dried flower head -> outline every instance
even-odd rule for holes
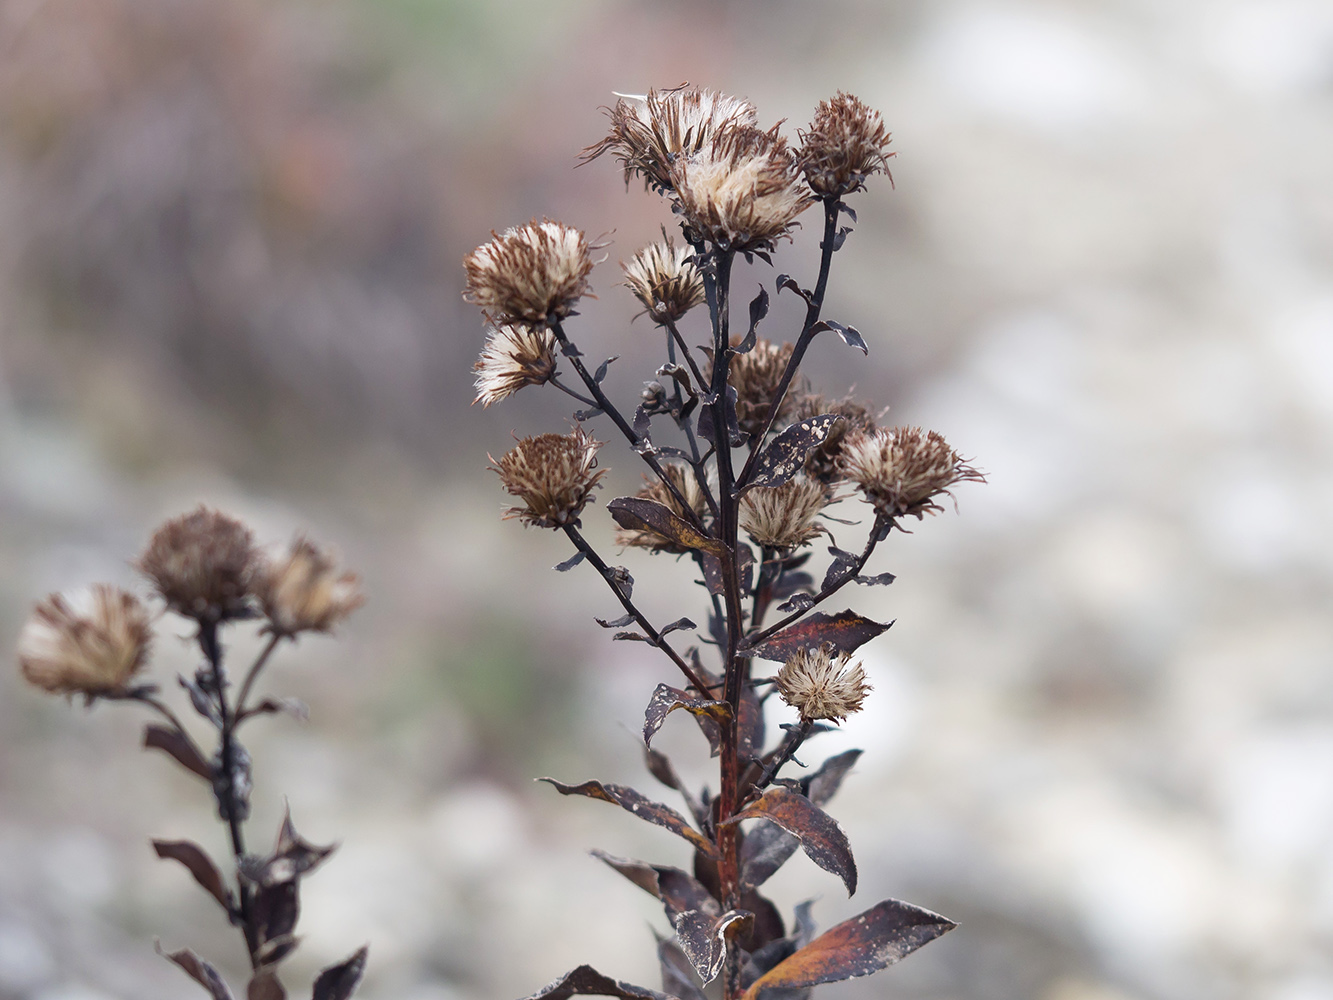
[[[719,132],[730,128],[757,125],[757,111],[749,102],[697,88],[686,87],[663,91],[650,91],[645,98],[622,98],[608,111],[611,128],[606,137],[583,151],[583,161],[587,162],[611,151],[623,165],[626,185],[635,173],[643,177],[646,185],[663,192],[671,190],[671,166],[681,157],[697,153]]]
[[[548,433],[519,440],[513,448],[492,465],[507,491],[521,500],[523,505],[508,508],[504,518],[519,517],[527,524],[554,528],[577,523],[580,514],[605,471],[596,471],[596,453],[603,443],[594,440],[579,427],[567,435]]]
[[[659,324],[677,321],[692,308],[702,303],[705,297],[702,275],[690,260],[694,252],[689,246],[675,247],[674,240],[668,237],[665,242],[650,244],[621,265],[627,279],[625,283],[645,307],[650,317]]]
[[[555,337],[548,328],[520,325],[503,325],[492,330],[478,359],[474,364],[476,396],[474,402],[481,401],[484,407],[512,395],[525,386],[545,384],[556,372]]]
[[[334,560],[326,553],[304,537],[298,537],[282,557],[269,563],[258,576],[256,587],[257,596],[275,634],[290,636],[303,631],[328,632],[364,603],[357,576],[349,572],[340,572]]]
[[[770,549],[789,550],[807,544],[825,530],[815,519],[832,500],[824,484],[799,475],[781,485],[771,488],[760,487],[749,490],[740,500],[739,523],[757,544]]]
[[[797,158],[775,126],[767,132],[755,126],[736,126],[715,133],[710,142],[694,154],[677,159],[671,170],[672,187],[691,239],[708,240],[725,249],[741,251],[770,249],[776,240],[788,234],[798,215],[815,201],[803,179]]]
[[[797,651],[780,669],[776,678],[777,688],[782,699],[796,709],[804,720],[843,720],[860,709],[871,688],[866,682],[864,670],[860,663],[848,669],[849,654],[831,655],[828,647]]]
[[[753,435],[762,432],[768,412],[794,348],[789,342],[779,345],[767,340],[759,339],[752,350],[744,354],[732,355],[727,381],[737,392],[737,421],[742,431]],[[775,424],[790,416],[800,396],[805,393],[808,382],[799,374],[793,382],[780,407]]]
[[[981,473],[966,464],[938,433],[913,426],[889,430],[881,429],[853,436],[844,446],[842,460],[845,477],[855,482],[878,511],[889,517],[913,515],[919,519],[926,513],[942,509],[933,500],[961,481],[986,481]]]
[[[844,446],[849,437],[872,431],[875,426],[874,415],[869,408],[849,397],[829,403],[819,394],[807,394],[797,398],[793,405],[791,419],[796,422],[818,415],[831,414],[844,418],[833,423],[828,435],[823,442],[809,453],[804,469],[807,475],[825,484],[831,484],[842,477],[841,457]]]
[[[694,513],[702,518],[706,512],[706,501],[695,474],[686,466],[676,463],[663,463],[662,467],[666,476],[685,499]],[[618,528],[616,534],[617,545],[643,548],[655,552],[682,554],[689,551],[674,541],[649,528]],[[654,501],[667,507],[678,516],[684,516],[684,509],[676,497],[658,478],[645,476],[646,485],[637,492],[637,497]]]
[[[247,615],[257,558],[252,532],[239,521],[201,505],[193,512],[168,521],[158,528],[136,565],[151,581],[172,610],[203,622],[214,622]]]
[[[479,307],[496,324],[511,323],[544,324],[551,315],[562,318],[569,314],[577,300],[591,291],[586,278],[593,267],[589,242],[581,231],[557,222],[535,221],[509,229],[477,248],[464,259],[467,287],[464,297]]]
[[[27,681],[48,692],[69,694],[80,693],[90,697],[125,693],[129,680],[145,663],[152,639],[149,610],[136,596],[118,587],[100,584],[72,595],[52,594],[36,606],[19,636],[17,653],[21,672]]]
[[[840,91],[833,99],[820,103],[808,130],[799,134],[803,145],[797,157],[810,187],[820,196],[836,198],[863,188],[866,179],[873,174],[887,171],[887,160],[895,154],[885,151],[890,139],[879,112],[870,108],[857,98]]]

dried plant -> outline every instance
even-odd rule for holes
[[[202,662],[192,677],[178,677],[191,706],[216,736],[216,750],[207,755],[154,684],[139,678],[151,648],[153,613],[136,595],[104,583],[72,595],[52,594],[37,605],[19,637],[18,658],[22,676],[44,691],[82,696],[88,706],[100,701],[136,702],[162,717],[145,728],[144,747],[160,750],[210,787],[232,848],[229,878],[198,844],[187,841],[152,841],[158,857],[179,862],[241,932],[252,973],[246,991],[247,1000],[284,1000],[287,994],[277,975],[280,963],[296,949],[300,881],[324,862],[335,848],[316,846],[299,836],[287,811],[270,854],[247,852],[244,830],[250,809],[252,761],[239,736],[242,726],[260,716],[283,712],[304,717],[305,707],[293,699],[252,698],[255,685],[279,644],[308,632],[328,632],[362,604],[357,577],[339,569],[332,557],[307,539],[298,537],[284,554],[272,560],[255,547],[252,532],[239,521],[203,506],[159,526],[137,564],[168,609],[192,621]],[[235,689],[225,662],[222,628],[256,621],[267,640]],[[368,951],[364,947],[347,960],[321,971],[313,986],[313,1000],[347,1000],[360,980]],[[231,990],[215,967],[188,949],[163,954],[198,982],[216,1000],[232,1000]]]
[[[478,361],[478,399],[488,405],[529,385],[550,385],[580,402],[573,434],[528,437],[493,464],[507,490],[523,502],[505,515],[564,532],[577,551],[557,571],[588,562],[606,581],[625,614],[598,624],[660,650],[684,680],[657,685],[644,712],[644,750],[650,774],[683,797],[690,818],[625,786],[594,781],[571,785],[546,778],[559,792],[607,801],[683,838],[693,850],[692,871],[593,853],[663,903],[674,934],[658,943],[664,993],[615,981],[585,964],[535,993],[530,1000],[562,1000],[577,993],[654,1000],[704,1000],[708,984],[726,1000],[805,997],[814,985],[877,972],[954,927],[951,920],[904,902],[888,899],[816,937],[808,903],[798,905],[790,925],[759,889],[798,849],[854,891],[858,875],[847,838],[824,808],[860,755],[856,749],[830,758],[811,773],[784,773],[805,741],[859,710],[871,691],[854,651],[889,628],[848,609],[831,615],[815,608],[851,584],[888,585],[894,576],[862,574],[876,549],[904,519],[937,511],[939,498],[960,482],[983,478],[937,435],[914,428],[877,429],[870,409],[849,399],[829,404],[811,393],[799,367],[814,338],[828,330],[864,353],[869,348],[857,329],[821,317],[831,264],[857,217],[843,199],[887,168],[889,136],[879,114],[847,94],[822,103],[796,149],[773,128],[762,130],[752,104],[699,89],[683,88],[622,99],[609,111],[610,134],[584,151],[585,162],[608,152],[669,202],[680,219],[683,246],[667,238],[622,263],[629,288],[664,334],[665,360],[631,414],[616,407],[602,387],[611,358],[590,372],[565,325],[588,286],[587,241],[577,230],[547,221],[511,229],[475,250],[466,260],[467,294],[497,327]],[[604,415],[648,469],[643,490],[608,502],[620,545],[694,559],[710,610],[704,630],[686,617],[658,627],[637,607],[629,570],[608,564],[583,535],[581,519],[605,470],[593,472],[599,446],[582,426]],[[813,289],[780,274],[774,284],[804,302],[804,318],[793,342],[779,343],[758,336],[770,304],[766,288],[749,304],[747,329],[732,336],[732,290],[735,259],[771,261],[770,252],[816,204],[823,214],[820,266]],[[668,715],[679,708],[693,715],[719,763],[718,792],[689,790],[651,740]],[[825,507],[851,495],[868,502],[871,521],[860,553],[827,546],[832,558],[818,585],[808,566],[813,544],[827,534]],[[763,704],[774,692],[799,714],[774,747],[767,738]],[[677,323],[701,304],[708,308],[708,343],[691,349]],[[679,650],[668,636],[689,631],[717,650],[717,669],[707,667],[696,644]],[[757,665],[765,660],[782,665],[771,677]],[[560,380],[566,363],[582,385]]]

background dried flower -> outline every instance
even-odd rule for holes
[[[860,662],[848,669],[849,653],[833,654],[826,646],[799,650],[787,660],[777,674],[776,682],[780,697],[800,713],[803,720],[843,720],[860,709],[871,688],[866,682],[865,674]]]
[[[915,427],[881,429],[854,436],[846,442],[843,454],[843,470],[846,477],[856,483],[878,510],[890,517],[913,515],[919,518],[940,508],[933,500],[961,481],[984,481],[983,474],[966,464],[938,433]]]
[[[298,537],[283,556],[267,565],[258,580],[256,590],[261,606],[276,634],[291,635],[304,631],[328,632],[364,603],[357,576],[350,572],[340,572],[336,563],[328,554],[304,537]]]
[[[587,278],[593,267],[589,244],[582,231],[551,220],[535,221],[492,235],[493,239],[477,248],[464,259],[467,286],[465,295],[496,324],[515,323],[542,324],[551,316],[566,317],[577,300],[591,291]]]
[[[833,98],[820,103],[808,130],[799,133],[802,143],[798,158],[810,187],[820,196],[837,198],[863,188],[866,180],[872,174],[886,172],[887,160],[895,154],[885,151],[891,138],[879,112],[870,108],[857,97],[840,92]]]
[[[546,327],[509,324],[498,327],[491,331],[482,352],[474,365],[476,397],[485,407],[506,398],[525,386],[545,384],[556,372],[555,337]]]
[[[772,549],[789,550],[806,544],[826,530],[817,520],[819,513],[832,501],[823,482],[797,475],[785,484],[770,488],[759,487],[751,490],[742,497],[740,507],[740,525],[757,544]]]
[[[761,338],[749,352],[731,357],[728,382],[737,391],[736,412],[738,425],[742,431],[753,435],[763,432],[766,418],[784,371],[793,353],[794,345],[790,343],[777,344]],[[790,418],[797,405],[798,394],[807,390],[808,383],[803,376],[798,376],[779,408],[775,423]]]
[[[875,429],[874,413],[866,406],[849,397],[829,403],[819,394],[806,394],[798,397],[791,410],[790,419],[795,422],[811,417],[826,414],[838,415],[844,419],[834,423],[824,441],[810,452],[805,463],[805,474],[826,484],[831,484],[842,477],[841,458],[843,447],[849,437]]]
[[[591,498],[591,493],[607,470],[597,470],[596,452],[603,444],[593,439],[580,427],[566,435],[548,433],[522,439],[492,466],[499,475],[504,488],[524,503],[507,510],[505,517],[520,517],[526,524],[555,528],[576,523],[581,512]]]
[[[257,555],[254,548],[252,531],[238,521],[202,505],[193,512],[167,521],[157,529],[137,563],[138,568],[152,581],[170,609],[188,617],[214,622],[245,615],[248,611]]]
[[[705,301],[705,295],[702,277],[694,264],[686,261],[694,255],[693,248],[683,245],[677,249],[672,238],[650,244],[621,265],[626,275],[626,284],[645,307],[650,317],[657,323],[677,321],[691,309]]]
[[[135,595],[112,585],[98,584],[72,595],[52,594],[38,604],[19,635],[17,656],[23,677],[38,688],[55,693],[79,693],[92,696],[122,693],[146,660],[151,643],[151,622],[148,610]]]

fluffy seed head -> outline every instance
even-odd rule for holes
[[[513,448],[492,465],[506,490],[520,499],[523,505],[510,508],[505,512],[504,518],[518,517],[527,524],[554,528],[577,523],[579,515],[590,500],[592,492],[606,470],[596,471],[596,453],[603,443],[594,440],[579,427],[567,435],[548,433],[519,440]]]
[[[626,185],[635,174],[642,176],[646,185],[665,193],[671,189],[671,167],[679,158],[697,153],[718,133],[730,128],[757,125],[757,111],[749,102],[697,88],[688,87],[662,91],[650,91],[644,99],[622,98],[609,110],[610,130],[606,137],[583,151],[584,163],[610,151],[623,164]]]
[[[524,386],[545,384],[556,372],[555,337],[548,328],[521,325],[503,325],[492,330],[478,359],[474,364],[476,396],[473,403],[480,401],[486,407],[515,393]]]
[[[782,485],[771,488],[760,487],[749,490],[740,501],[739,523],[758,545],[771,549],[790,550],[808,543],[825,530],[815,519],[832,500],[823,483],[798,475]]]
[[[112,585],[100,584],[73,595],[52,594],[38,604],[20,633],[17,652],[21,673],[28,682],[50,693],[80,694],[91,697],[124,693],[132,676],[140,670],[148,655],[152,637],[149,611],[135,595]]]
[[[676,248],[672,239],[668,237],[665,242],[650,244],[621,265],[627,279],[625,283],[645,307],[650,317],[657,323],[675,322],[705,299],[702,276],[693,263],[686,260],[693,256],[693,250],[687,246]]]
[[[800,650],[791,657],[778,672],[776,680],[780,697],[800,713],[803,720],[843,720],[860,709],[871,688],[866,682],[864,671],[860,663],[848,669],[849,654],[831,655],[827,646],[814,649]]]
[[[245,615],[248,610],[257,561],[252,532],[240,522],[202,505],[194,511],[166,522],[157,529],[137,564],[138,569],[148,577],[172,610],[202,622],[216,622]]]
[[[617,545],[643,548],[655,552],[682,554],[689,551],[670,539],[648,528],[618,528],[616,534]],[[694,513],[702,517],[706,511],[706,501],[693,471],[677,463],[663,463],[662,468],[667,477],[686,500]],[[637,492],[636,497],[652,500],[667,507],[678,516],[684,516],[684,509],[676,498],[659,479],[645,477],[646,485]]]
[[[568,315],[579,298],[591,291],[586,278],[593,267],[589,242],[581,231],[557,222],[535,221],[509,229],[477,248],[464,259],[467,286],[464,298],[477,305],[494,324],[513,323],[544,324],[551,315],[562,318]]]
[[[846,442],[842,457],[842,468],[846,478],[855,482],[878,511],[889,517],[913,515],[920,519],[926,513],[943,509],[933,500],[961,481],[985,481],[982,473],[966,464],[939,434],[916,427],[904,427],[890,430],[882,429],[856,435]]]
[[[879,112],[870,108],[857,98],[840,91],[833,99],[821,102],[807,131],[799,133],[803,145],[797,157],[810,187],[821,196],[838,197],[863,188],[866,179],[873,174],[887,171],[887,160],[895,154],[885,151],[890,139]]]
[[[819,415],[833,414],[844,418],[833,423],[829,433],[823,442],[809,453],[804,467],[807,475],[827,485],[837,481],[842,477],[841,456],[848,437],[871,431],[875,428],[874,416],[869,408],[849,397],[830,403],[817,393],[800,396],[794,403],[791,419],[795,422]]]
[[[304,631],[328,632],[364,603],[357,576],[349,572],[340,572],[334,560],[317,546],[303,537],[298,537],[283,556],[269,563],[259,574],[256,589],[261,605],[274,633],[289,636]]]
[[[737,421],[742,431],[751,434],[760,434],[783,373],[795,349],[789,342],[779,345],[767,340],[759,339],[752,350],[744,354],[733,355],[729,365],[728,382],[737,392]],[[797,375],[779,410],[775,424],[790,416],[800,396],[804,393],[807,384],[803,376]]]

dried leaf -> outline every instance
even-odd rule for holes
[[[800,840],[773,823],[764,821],[749,829],[746,833],[741,852],[741,879],[743,884],[754,887],[761,885],[782,867],[800,847]]]
[[[832,330],[838,333],[841,339],[848,345],[857,348],[868,356],[868,347],[859,331],[854,328],[837,322],[824,320],[811,327],[813,334],[827,330]]]
[[[816,865],[838,876],[844,883],[850,896],[855,892],[857,877],[856,867],[846,836],[836,822],[804,796],[781,787],[774,787],[767,790],[762,797],[737,813],[729,822],[735,822],[746,819],[765,819],[771,821],[799,839],[803,850]]]
[[[233,1000],[230,990],[215,968],[200,958],[191,949],[183,949],[173,953],[165,953],[158,942],[154,944],[157,953],[180,967],[197,982],[204,987],[215,1000]]]
[[[795,293],[809,303],[812,295],[807,291],[801,288],[797,282],[787,274],[778,274],[776,281],[776,285],[779,291],[786,289]]]
[[[711,594],[721,596],[725,590],[725,580],[721,561],[717,556],[710,553],[702,553],[701,563],[705,576],[705,586]],[[745,542],[738,542],[736,550],[737,570],[741,592],[746,593],[752,589],[754,562],[753,550]]]
[[[835,615],[816,612],[778,632],[751,652],[766,659],[784,662],[798,651],[830,645],[835,653],[851,652],[888,629],[892,623],[883,624],[872,621],[850,610],[846,610]]]
[[[765,742],[766,729],[762,703],[757,690],[752,682],[747,682],[742,686],[738,724],[739,736],[739,749],[742,759],[759,755]]]
[[[594,382],[601,383],[605,377],[610,364],[617,360],[619,356],[612,356],[601,363],[594,374]]]
[[[259,965],[275,965],[293,952],[301,942],[299,937],[289,934],[265,941],[257,950],[256,959]]]
[[[758,1000],[766,990],[802,988],[871,974],[892,964],[955,927],[953,922],[935,913],[895,900],[886,900],[858,916],[836,926],[800,949],[754,982],[746,992],[743,1000]]]
[[[619,858],[598,849],[592,849],[590,853],[656,898],[661,899],[661,893],[657,867],[641,861]]]
[[[753,952],[776,940],[784,938],[786,931],[781,914],[773,903],[754,889],[747,889],[741,895],[738,906],[739,909],[751,912],[754,916],[753,924],[748,932],[739,942],[743,951]]]
[[[155,724],[149,724],[145,727],[143,747],[163,750],[188,770],[210,782],[213,778],[212,770],[207,761],[190,738],[177,729]]]
[[[767,314],[769,310],[769,297],[767,292],[761,284],[758,295],[751,302],[749,307],[750,323],[748,331],[741,343],[731,349],[731,354],[744,354],[750,352],[754,347],[757,341],[757,328],[759,323]]]
[[[803,468],[810,453],[827,439],[835,423],[846,418],[836,414],[822,414],[801,421],[788,427],[775,437],[760,456],[750,479],[742,488],[772,488],[784,484]]]
[[[623,998],[627,1000],[674,1000],[666,995],[649,989],[613,980],[587,965],[582,964],[523,1000],[565,1000],[576,995],[590,995]]]
[[[199,885],[209,892],[230,915],[233,907],[231,894],[225,885],[221,874],[214,863],[199,846],[189,841],[171,841],[153,840],[152,845],[159,858],[176,860],[186,867]]]
[[[306,875],[322,864],[336,849],[337,845],[317,846],[307,841],[298,834],[293,826],[289,807],[285,812],[273,853],[269,856],[258,860],[247,858],[241,868],[242,874],[252,881],[264,886],[275,886]]]
[[[753,920],[753,914],[737,910],[718,915],[699,910],[688,910],[681,913],[672,921],[681,949],[706,986],[719,975],[725,962],[728,939],[743,932]]]
[[[622,628],[636,621],[636,616],[630,612],[618,618],[610,620],[594,617],[594,621],[600,626],[607,629],[616,628]]]
[[[312,1000],[347,1000],[352,994],[363,976],[368,954],[368,946],[364,946],[344,962],[325,968],[316,979],[313,987]]]
[[[837,792],[845,776],[855,764],[864,751],[852,749],[826,759],[817,771],[802,782],[808,798],[816,805],[821,807],[827,804]]]
[[[299,919],[300,910],[298,881],[294,879],[288,881],[266,886],[260,886],[253,896],[251,911],[251,917],[261,941],[266,942],[291,935]]]
[[[660,938],[658,942],[658,955],[662,973],[663,989],[680,1000],[707,1000],[696,982],[692,966],[678,945],[669,938]]]
[[[697,624],[687,617],[683,617],[662,627],[659,631],[659,635],[664,636],[673,631],[697,629]]]
[[[731,446],[736,448],[746,440],[746,435],[742,434],[739,428],[736,412],[737,390],[728,384],[725,396],[725,412]],[[701,408],[697,426],[698,436],[716,447],[712,405],[706,405]]]
[[[556,565],[554,569],[559,572],[566,572],[573,568],[583,561],[586,554],[582,551],[578,551],[568,559]]]
[[[247,990],[247,1000],[286,1000],[286,992],[277,977],[276,970],[270,967],[263,967],[256,971],[249,983]]]
[[[718,724],[724,724],[731,716],[730,706],[724,702],[692,697],[684,691],[659,683],[646,708],[643,735],[645,746],[650,745],[653,737],[663,724],[667,716],[677,709],[683,709],[698,717],[706,717]]]
[[[721,541],[705,535],[675,513],[665,505],[649,499],[637,497],[621,497],[608,502],[607,508],[618,525],[628,530],[651,531],[668,539],[683,548],[720,554],[726,550]]]
[[[266,698],[261,702],[246,709],[246,716],[266,714],[286,713],[300,722],[308,722],[309,714],[308,707],[299,699],[292,697],[278,699]]]
[[[888,572],[872,576],[857,576],[855,580],[857,584],[869,586],[878,586],[887,585],[893,583],[896,578],[894,574]]]
[[[568,785],[551,778],[536,779],[549,783],[563,795],[582,795],[617,805],[644,820],[662,827],[686,839],[700,851],[715,856],[717,850],[710,841],[691,826],[682,816],[663,804],[652,802],[635,790],[626,786],[589,780],[579,785]]]

